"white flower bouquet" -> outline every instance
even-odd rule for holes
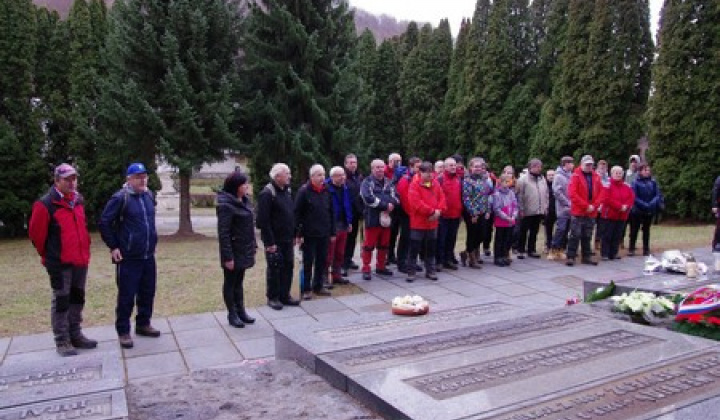
[[[629,294],[625,293],[619,296],[615,296],[609,297],[614,303],[613,311],[624,313],[636,318],[640,317],[646,321],[651,322],[656,318],[663,318],[674,313],[675,305],[673,301],[663,296],[656,296],[652,293],[638,291],[634,291]]]
[[[417,295],[413,296],[407,295],[402,297],[395,297],[392,301],[392,313],[399,315],[423,315],[429,312],[429,303],[420,296]]]

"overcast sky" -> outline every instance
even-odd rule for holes
[[[349,0],[351,5],[376,14],[386,14],[401,20],[413,20],[421,22],[428,22],[437,27],[441,18],[448,18],[453,35],[456,36],[459,29],[459,25],[463,17],[471,18],[475,8],[476,0]],[[651,23],[654,34],[657,30],[657,23],[663,0],[650,0]]]

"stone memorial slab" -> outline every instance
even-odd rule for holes
[[[660,273],[656,273],[652,275],[632,275],[616,276],[616,278],[608,278],[597,280],[585,280],[583,283],[583,293],[586,295],[592,292],[598,288],[607,286],[611,280],[616,284],[615,294],[629,293],[635,290],[643,291],[666,295],[673,295],[678,293],[687,294],[699,288],[707,285],[720,283],[720,275],[713,273],[697,278],[689,278],[683,274]]]
[[[128,418],[127,401],[123,389],[112,391],[105,391],[97,393],[81,395],[23,405],[5,409],[0,409],[0,420],[22,420],[27,419],[60,420],[74,419],[81,420],[123,420]]]
[[[465,306],[442,310],[431,310],[428,315],[416,317],[391,316],[389,303],[384,314],[370,314],[358,320],[346,322],[343,326],[332,323],[305,325],[298,323],[276,325],[275,340],[276,358],[294,360],[315,372],[316,355],[324,353],[333,352],[396,340],[415,337],[445,331],[476,326],[479,323],[539,312],[541,308],[528,306],[522,309],[509,303],[490,301],[485,303]]]
[[[679,335],[669,331],[649,328],[614,320],[607,320],[588,325],[558,328],[538,334],[517,336],[515,340],[424,360],[414,361],[409,359],[390,366],[347,374],[347,392],[388,419],[490,419],[515,420],[540,418],[573,419],[630,419],[636,414],[613,417],[581,417],[598,407],[613,407],[624,391],[630,392],[629,382],[646,383],[646,376],[635,376],[627,372],[668,372],[677,368],[674,361],[680,358],[688,358],[687,366],[716,369],[717,377],[712,384],[703,382],[701,397],[691,394],[660,401],[653,409],[671,411],[678,405],[688,405],[720,394],[720,350],[695,359],[689,356],[712,347],[714,342]],[[597,389],[595,405],[576,405],[578,411],[555,417],[538,416],[550,400],[556,409],[574,400],[585,401],[587,389]],[[678,392],[682,382],[672,383],[668,374],[667,389],[658,382],[657,392],[665,388],[668,394],[674,389]],[[692,376],[688,380],[701,382],[698,377]],[[333,355],[320,355],[322,361]],[[605,398],[601,398],[600,390],[605,390]]]
[[[124,370],[120,359],[117,353],[98,353],[69,358],[58,358],[27,364],[26,363],[0,366],[0,409],[47,400],[75,395],[118,389],[122,388],[124,384]]]

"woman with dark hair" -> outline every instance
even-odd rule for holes
[[[256,243],[254,228],[254,217],[247,194],[249,185],[247,175],[237,170],[226,177],[222,190],[218,192],[216,212],[217,212],[220,258],[224,277],[223,296],[228,312],[228,321],[231,326],[241,328],[246,324],[253,324],[256,320],[249,316],[245,310],[244,301],[243,283],[245,270],[252,267],[255,263]]]

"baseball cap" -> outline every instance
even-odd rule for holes
[[[57,178],[65,178],[72,175],[77,175],[77,172],[75,168],[69,164],[65,163],[62,163],[62,164],[56,167],[54,171],[54,176]]]
[[[584,165],[590,163],[590,164],[594,164],[594,160],[592,156],[588,155],[584,155],[581,160],[581,165]]]
[[[148,172],[145,166],[141,163],[133,163],[128,166],[126,175],[128,176],[132,175],[137,174],[147,173]]]

